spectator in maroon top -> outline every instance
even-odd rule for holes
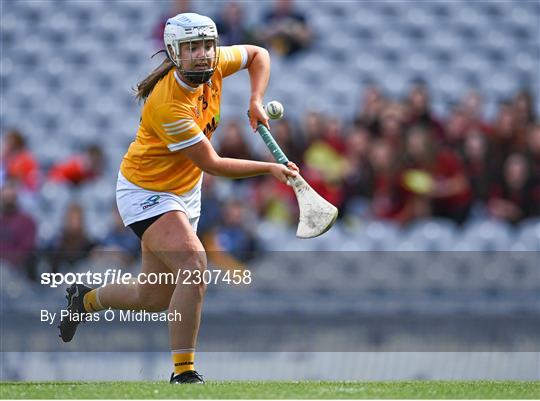
[[[397,152],[389,142],[383,139],[377,139],[371,142],[369,156],[369,160],[371,172],[371,180],[370,189],[372,197],[371,210],[373,217],[385,219],[390,219],[400,223],[406,223],[411,217],[406,206],[407,200],[406,193],[400,189],[398,180]]]
[[[511,153],[520,152],[524,151],[525,147],[525,140],[524,136],[520,136],[517,129],[515,116],[512,104],[507,102],[502,102],[499,107],[498,113],[495,120],[493,134],[491,137],[494,154],[493,155],[497,165],[501,167]]]
[[[0,258],[8,263],[14,268],[25,273],[30,279],[36,279],[34,267],[36,239],[37,228],[33,218],[20,210],[17,201],[17,182],[12,179],[8,179],[0,190]]]
[[[460,111],[464,113],[467,121],[467,129],[469,130],[473,129],[489,135],[491,132],[491,126],[485,122],[483,115],[483,99],[480,93],[475,90],[471,90],[463,97],[459,105]]]
[[[338,153],[343,154],[345,153],[345,143],[343,139],[343,127],[341,119],[337,117],[333,117],[328,119],[323,132],[323,140]]]
[[[473,201],[482,204],[486,202],[488,198],[494,176],[497,172],[493,168],[493,164],[490,159],[490,155],[487,138],[484,134],[477,131],[471,131],[466,135],[462,150],[463,159],[466,175],[469,181],[469,186],[471,189]]]
[[[370,194],[368,189],[370,174],[369,162],[368,161],[370,149],[370,134],[368,130],[360,126],[356,126],[350,131],[345,140],[346,149],[345,153],[346,165],[346,170],[343,184],[344,192],[344,203],[343,201],[344,215],[349,207],[357,209],[360,203],[365,204],[367,199]]]
[[[452,109],[452,111],[446,123],[445,135],[445,139],[444,143],[449,147],[457,151],[462,147],[465,136],[469,128],[468,120],[468,116],[464,108],[458,105]]]
[[[535,186],[540,185],[540,122],[529,127],[527,135],[527,158],[529,163],[529,167],[531,176],[531,180]]]
[[[540,199],[535,198],[536,194],[530,180],[530,175],[529,166],[524,155],[517,153],[512,153],[505,162],[503,170],[502,181],[493,187],[488,205],[488,210],[492,216],[506,220],[512,223],[516,223],[527,217],[536,216],[540,213]]]
[[[221,157],[236,158],[249,159],[253,159],[250,149],[243,137],[242,128],[238,120],[231,119],[226,125],[219,146],[219,153]]]
[[[305,143],[305,147],[308,147],[312,143],[322,138],[326,125],[326,121],[323,117],[321,113],[312,110],[305,113],[301,123],[301,134],[302,138]]]
[[[528,90],[523,90],[518,93],[514,98],[512,103],[513,105],[514,116],[517,127],[527,127],[536,121],[536,118],[534,110],[534,103],[532,94]]]
[[[435,117],[430,108],[430,100],[427,85],[423,80],[417,79],[413,84],[410,90],[407,98],[408,112],[408,126],[419,125],[426,127],[429,131],[433,133],[435,138],[441,142],[444,138],[444,130],[442,125]]]
[[[467,217],[471,199],[471,195],[468,181],[466,177],[464,168],[459,158],[452,150],[444,148],[440,149],[436,141],[431,138],[430,133],[421,127],[413,127],[409,132],[407,139],[406,156],[404,167],[407,170],[412,169],[422,171],[428,175],[432,183],[425,194],[430,200],[433,216],[449,218],[461,224]],[[402,182],[406,175],[402,175]]]
[[[367,127],[370,132],[374,135],[379,133],[379,119],[385,105],[386,101],[379,87],[372,82],[368,82],[367,85],[362,94],[362,98],[359,104],[359,108],[354,118],[354,123],[355,125]]]
[[[223,157],[245,159],[254,159],[250,148],[243,136],[243,130],[238,120],[232,119],[225,125],[224,134],[220,140],[218,153]],[[242,185],[245,181],[245,179],[232,180],[232,185]]]
[[[392,146],[396,149],[402,148],[405,125],[405,117],[403,108],[399,103],[387,104],[383,110],[382,110],[379,122],[379,136],[387,141]]]
[[[72,269],[77,262],[87,257],[95,244],[90,238],[85,227],[83,207],[76,203],[72,203],[66,210],[62,229],[57,238],[54,239],[48,248],[50,252],[51,264],[51,271],[54,272],[64,271]]]
[[[297,132],[290,120],[284,118],[274,122],[272,128],[272,134],[275,139],[289,159],[298,165],[302,165],[303,154],[305,150],[305,145],[302,136],[297,134]]]

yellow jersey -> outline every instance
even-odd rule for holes
[[[156,84],[143,106],[140,124],[135,140],[131,144],[121,163],[120,170],[123,176],[134,184],[149,190],[182,194],[194,188],[201,178],[202,172],[196,165],[180,151],[201,141],[204,134],[209,140],[220,122],[220,104],[223,78],[245,67],[247,62],[247,50],[242,46],[219,47],[219,61],[210,82],[193,88],[181,81],[175,67]]]

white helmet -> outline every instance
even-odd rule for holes
[[[182,75],[190,82],[197,85],[202,84],[209,81],[214,72],[218,62],[218,34],[216,26],[213,20],[208,17],[194,13],[181,13],[167,20],[164,30],[164,41],[167,53],[171,60],[179,70]],[[212,40],[214,48],[214,57],[205,57],[209,68],[204,70],[200,70],[190,71],[185,69],[181,61],[189,60],[193,65],[193,58],[191,54],[191,43],[197,41],[203,41],[203,48],[206,49],[205,40]],[[190,43],[190,58],[182,60],[180,48],[182,43]]]

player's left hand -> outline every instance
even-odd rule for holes
[[[264,109],[263,104],[259,101],[250,101],[249,116],[250,124],[254,132],[256,132],[258,122],[262,123],[265,126],[270,130],[269,123],[269,118]]]
[[[297,165],[293,162],[289,161],[287,165],[287,167],[291,170],[298,172],[299,172],[299,169]]]

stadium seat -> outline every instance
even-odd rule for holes
[[[457,232],[457,226],[451,221],[443,219],[427,219],[423,221],[414,222],[411,226],[407,228],[405,235],[406,240],[418,245],[418,251],[446,251],[451,250],[452,244],[455,240]]]
[[[294,234],[290,232],[286,227],[274,224],[274,223],[264,221],[257,225],[256,231],[256,235],[263,249],[269,251],[278,251],[283,250],[283,246],[287,245],[291,239],[294,241]]]
[[[520,224],[518,228],[518,232],[516,238],[516,243],[521,245],[515,249],[516,251],[520,250],[527,251],[533,251],[540,252],[540,219],[527,219]]]
[[[501,221],[493,220],[487,220],[483,221],[470,223],[465,229],[463,236],[463,241],[469,244],[473,251],[506,251],[510,249],[513,232],[509,225]]]

